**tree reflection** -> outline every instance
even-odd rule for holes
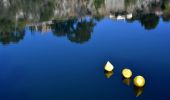
[[[163,12],[163,16],[162,17],[163,21],[168,22],[170,21],[170,4],[168,4],[168,0],[166,0],[162,5]]]
[[[71,20],[66,21],[62,22],[60,22],[54,21],[56,22],[52,25],[53,33],[57,36],[67,36],[68,39],[73,42],[78,43],[83,43],[87,41],[91,38],[91,35],[93,31],[93,29],[96,23],[95,22],[93,19],[90,19],[89,21],[85,19],[73,19]]]
[[[59,36],[66,36],[67,34],[71,34],[73,31],[74,27],[74,23],[78,22],[77,21],[77,19],[70,19],[66,21],[59,21],[55,20],[54,22],[55,23],[51,25],[52,27],[52,28],[54,35]]]
[[[162,17],[163,21],[165,22],[169,22],[170,20],[170,13],[168,14],[164,14]]]
[[[91,35],[96,24],[96,21],[99,21],[108,16],[113,15],[112,19],[116,20],[120,19],[124,19],[128,22],[134,21],[138,21],[144,28],[148,30],[155,29],[159,23],[161,17],[164,22],[170,22],[170,0],[150,0],[146,2],[143,0],[0,0],[0,7],[1,5],[0,14],[0,29],[1,41],[8,41],[3,43],[10,43],[17,40],[18,38],[22,39],[24,35],[22,31],[26,25],[30,26],[31,30],[36,31],[42,31],[47,32],[52,30],[54,35],[58,37],[64,36],[68,38],[72,42],[79,43],[83,43],[87,41],[91,38]],[[47,21],[51,21],[54,20],[52,24],[42,24]],[[85,16],[90,16],[91,18],[90,20],[86,20]],[[127,17],[127,15],[132,15],[134,16]]]
[[[0,33],[0,43],[1,43],[5,45],[12,43],[17,43],[24,38],[24,34],[25,36],[24,32],[10,32],[12,33],[8,32],[4,32]]]
[[[76,23],[73,31],[71,34],[68,34],[68,39],[73,42],[80,43],[84,43],[84,42],[89,40],[91,38],[91,34],[93,31],[93,29],[95,25],[94,20],[93,19],[89,20],[91,21],[83,20],[82,19]]]
[[[145,14],[147,15],[142,15],[140,19],[141,24],[146,28],[144,29],[148,29],[148,30],[156,28],[157,24],[158,26],[159,21],[159,17],[154,14]]]
[[[22,26],[23,26],[25,25],[21,25],[24,23],[20,23],[23,21],[19,21],[21,22],[17,24],[20,24],[20,26],[20,27],[18,27],[14,24],[16,24],[16,22],[14,22],[10,20],[4,19],[0,19],[0,27],[1,25],[0,30],[0,43],[4,44],[5,45],[12,43],[17,43],[24,38],[25,34],[23,31],[23,27],[21,27]]]

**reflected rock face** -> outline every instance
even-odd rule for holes
[[[17,27],[21,32],[26,27],[30,26],[33,31],[37,30],[46,31],[44,32],[52,31],[55,36],[59,37],[64,36],[72,42],[81,44],[86,42],[90,40],[92,33],[97,21],[99,21],[104,18],[108,17],[113,20],[117,20],[122,19],[128,22],[138,21],[144,28],[148,30],[155,29],[159,23],[160,17],[166,22],[170,22],[170,0],[1,0],[0,3],[1,8],[0,11],[0,33],[8,32],[14,32]],[[92,18],[89,20],[83,19],[87,16],[89,16]],[[48,21],[55,21],[52,23],[45,23]],[[44,30],[44,25],[46,27]],[[6,30],[12,30],[10,31]]]
[[[159,17],[160,16],[166,16],[165,19],[167,19],[167,15],[169,15],[170,13],[170,0],[11,0],[1,0],[0,3],[1,7],[0,11],[1,13],[0,18],[6,18],[13,19],[17,17],[18,18],[24,18],[28,19],[32,21],[47,21],[53,19],[61,19],[65,20],[67,19],[81,17],[90,16],[94,17],[95,16],[107,16],[111,15],[118,16],[125,16],[129,14],[132,14],[133,16],[133,20],[139,20],[144,17],[138,17],[144,15],[153,14]],[[132,17],[128,17],[128,18],[132,18]]]

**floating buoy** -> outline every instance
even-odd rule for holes
[[[145,80],[143,76],[136,76],[134,79],[134,85],[137,87],[144,87],[145,83]]]
[[[109,61],[108,61],[105,66],[105,68],[104,66],[105,71],[109,72],[113,71],[114,67]]]
[[[132,74],[132,71],[129,69],[123,69],[122,72],[123,77],[126,78],[131,78]]]

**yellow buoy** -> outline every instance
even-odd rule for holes
[[[106,69],[104,70],[109,72],[113,71],[114,67],[114,66],[108,61],[105,66],[104,69]]]
[[[145,81],[144,77],[140,76],[136,76],[134,79],[134,85],[137,87],[143,87],[145,85]]]
[[[132,71],[129,69],[123,69],[122,72],[123,77],[126,78],[130,78],[132,75]]]

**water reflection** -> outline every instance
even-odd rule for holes
[[[140,97],[138,96],[142,95],[143,91],[144,91],[144,87],[138,87],[134,86],[134,89],[133,87],[136,97]]]
[[[111,78],[113,76],[114,72],[113,71],[107,72],[109,71],[104,71],[104,73],[107,78]]]
[[[53,34],[57,36],[67,36],[67,37],[71,42],[82,43],[86,42],[87,41],[91,38],[91,34],[93,31],[94,27],[96,23],[95,23],[94,19],[87,20],[85,19],[71,19],[73,20],[63,21],[65,22],[55,21],[53,25],[52,23]]]
[[[4,44],[5,45],[12,43],[17,43],[24,38],[25,33],[21,32],[15,32],[17,33],[13,32],[2,32],[4,33],[0,33],[0,43]]]
[[[24,39],[25,34],[23,29],[24,29],[25,26],[22,25],[22,23],[21,19],[19,23],[15,22],[17,21],[13,21],[6,19],[0,19],[0,43],[4,44],[4,45],[12,43],[17,43],[21,40]],[[16,26],[20,25],[20,27],[18,27]]]
[[[130,86],[131,82],[131,78],[126,78],[122,77],[122,81],[125,85]]]
[[[137,97],[141,96],[144,91],[144,87],[137,87],[133,85],[133,87],[131,87],[131,78],[126,78],[122,77],[122,80],[123,84],[127,85],[128,86],[133,89],[136,97]]]
[[[148,29],[148,30],[156,28],[156,27],[159,23],[159,17],[154,14],[149,14],[145,15],[142,15],[139,21],[140,21],[140,23],[146,28],[144,29]]]
[[[40,30],[44,32],[52,31],[54,35],[58,37],[63,36],[67,37],[71,42],[80,43],[84,43],[90,39],[97,21],[99,21],[106,17],[108,17],[114,20],[122,19],[128,22],[138,21],[143,27],[147,30],[155,29],[158,25],[161,17],[165,23],[170,21],[170,0],[132,0],[75,0],[11,0],[1,0],[0,3],[1,8],[0,11],[0,26],[1,40],[0,38],[1,43],[10,43],[14,41],[13,39],[8,39],[9,42],[5,42],[4,37],[4,33],[12,34],[17,32],[18,33],[23,33],[24,27],[29,26],[32,31]],[[85,16],[90,16],[91,18],[87,20]],[[15,35],[10,35],[11,37],[15,37]],[[45,23],[47,22],[53,22],[51,23]]]

